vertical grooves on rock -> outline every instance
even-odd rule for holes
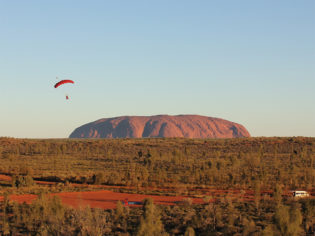
[[[101,119],[84,125],[74,130],[69,137],[72,138],[131,138],[154,137],[178,137],[201,138],[223,138],[246,137],[250,137],[249,133],[242,125],[218,118],[195,115],[181,115],[177,116],[160,115],[156,116],[126,116]]]

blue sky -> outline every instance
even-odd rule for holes
[[[124,115],[195,114],[218,117],[243,124],[253,136],[315,136],[315,1],[311,0],[221,1],[190,1],[184,0],[136,1],[29,1],[0,1],[0,108],[0,136],[36,138],[66,138],[76,127],[101,118]],[[57,89],[53,88],[57,75],[61,79],[72,79],[76,83]],[[66,93],[70,95],[70,101],[65,100]]]

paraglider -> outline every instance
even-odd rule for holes
[[[74,84],[74,81],[72,80],[66,79],[68,80],[62,80],[58,82],[54,85],[54,88],[57,88],[62,85],[65,84],[69,83]],[[69,100],[69,96],[67,94],[66,96],[66,100]]]
[[[74,84],[74,81],[70,80],[62,80],[60,81],[53,86],[56,88],[57,88],[61,85],[65,84],[66,83],[70,83]]]

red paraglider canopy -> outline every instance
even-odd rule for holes
[[[54,85],[54,88],[56,88],[60,86],[61,85],[65,84],[66,83],[70,83],[74,84],[74,81],[70,80],[62,80],[60,81]]]

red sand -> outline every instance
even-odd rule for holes
[[[10,181],[13,179],[9,176],[5,175],[0,175],[0,181]]]
[[[107,209],[116,207],[117,201],[122,201],[122,202],[126,199],[129,201],[141,201],[146,198],[152,198],[156,204],[170,205],[174,205],[177,201],[181,201],[186,197],[178,196],[174,197],[170,196],[166,196],[144,195],[136,194],[118,193],[105,190],[100,191],[90,192],[79,192],[63,193],[53,194],[60,197],[63,203],[75,207],[88,205],[93,208],[100,208]],[[203,203],[203,200],[198,198],[192,198],[193,202],[198,204]]]
[[[48,194],[51,196],[59,196],[64,204],[77,208],[78,207],[82,207],[89,206],[93,208],[112,209],[116,207],[117,201],[122,201],[123,203],[126,198],[129,201],[141,201],[146,198],[152,198],[156,204],[171,205],[177,204],[175,203],[181,201],[186,197],[180,196],[166,196],[144,195],[136,194],[118,193],[105,190],[100,191],[90,192],[69,192],[53,194]],[[10,195],[9,199],[21,203],[25,202],[30,203],[37,198],[37,195],[26,194],[24,195]],[[203,200],[199,198],[191,198],[193,204],[202,204]],[[4,197],[0,197],[0,201],[2,201]]]
[[[147,195],[137,194],[119,193],[107,190],[100,190],[102,191],[84,192],[68,192],[52,194],[47,194],[50,196],[59,196],[64,204],[74,207],[84,207],[88,205],[93,208],[112,209],[116,207],[117,201],[122,201],[123,203],[126,199],[129,201],[139,202],[146,198],[152,198],[156,204],[171,205],[176,204],[188,196],[167,196]],[[198,189],[198,191],[202,192],[202,195],[206,195],[211,196],[215,198],[221,196],[227,195],[231,197],[238,198],[243,201],[253,201],[254,192],[250,190],[247,190],[242,193],[239,189],[225,190],[220,190],[212,188],[207,188],[203,189]],[[15,201],[21,203],[25,202],[30,203],[38,196],[29,194],[23,195],[10,195],[10,200]],[[195,197],[190,197],[193,204],[200,204],[204,203],[202,198]],[[109,186],[102,185],[98,187],[109,188],[118,188],[135,189],[135,187]],[[0,175],[0,180],[5,181],[10,181],[12,177],[5,175]],[[47,185],[57,184],[53,182],[39,181],[35,183]],[[262,194],[270,193],[273,191],[263,191]],[[83,184],[72,184],[78,186],[86,186]],[[167,188],[155,188],[161,190],[167,190]],[[0,196],[0,201],[4,200],[2,196]],[[191,190],[195,188],[190,188]]]

